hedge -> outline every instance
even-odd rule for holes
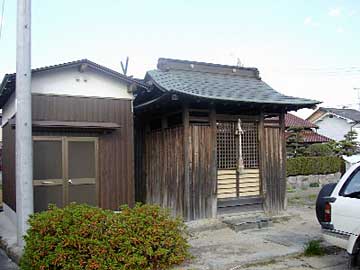
[[[188,250],[187,235],[184,223],[179,219],[170,217],[169,211],[153,205],[137,205],[133,208],[123,206],[120,213],[115,213],[111,211],[84,205],[72,204],[62,209],[53,206],[47,211],[32,215],[29,221],[30,227],[25,237],[26,245],[20,264],[22,270],[45,270],[49,269],[78,270],[136,270],[140,269],[149,270],[167,269],[184,261],[190,257]]]
[[[320,174],[328,174],[332,173],[341,172],[344,166],[344,162],[341,158],[333,156],[324,156],[320,157],[301,157],[291,158],[287,160],[287,176],[305,175]]]

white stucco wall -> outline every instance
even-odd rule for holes
[[[133,95],[128,92],[128,84],[121,80],[110,75],[95,71],[90,66],[83,72],[79,71],[78,67],[73,67],[71,68],[57,69],[50,71],[36,73],[32,75],[32,93],[54,95],[80,96],[105,98],[128,99],[133,99]],[[3,107],[3,116],[2,127],[12,118],[16,111],[15,92]]]
[[[72,68],[56,69],[56,70],[37,73],[33,74],[32,79],[32,92],[35,93],[45,94],[68,95],[80,96],[101,97],[127,99],[131,99],[133,98],[132,94],[128,93],[126,83],[110,75],[94,71],[90,66],[82,74],[76,66]]]
[[[344,139],[344,135],[350,131],[352,126],[353,126],[353,123],[348,121],[348,120],[334,116],[331,118],[329,114],[318,121],[314,123],[319,126],[318,133],[320,134],[328,137],[334,140],[338,141]],[[357,125],[352,128],[356,131],[360,131],[360,126],[358,125]],[[358,138],[358,142],[360,138],[360,136],[359,135]]]

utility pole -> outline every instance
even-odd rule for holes
[[[17,242],[19,247],[24,247],[24,242],[23,237],[26,233],[28,226],[27,222],[29,217],[33,212],[33,177],[32,142],[31,86],[31,0],[17,0],[17,35],[16,58],[16,204],[17,226]]]

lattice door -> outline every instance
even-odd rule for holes
[[[219,122],[217,125],[217,157],[218,179],[218,198],[231,198],[245,196],[255,196],[260,195],[259,162],[258,124],[254,122],[247,122],[240,124],[243,131],[242,135],[238,132],[238,122]],[[244,166],[244,169],[239,172],[238,168],[239,162],[239,136],[241,136],[242,157]]]
[[[221,122],[217,124],[217,169],[237,169],[237,164],[239,149],[239,141],[236,135],[237,133],[237,122]]]

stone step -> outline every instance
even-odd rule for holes
[[[249,218],[245,219],[243,218],[239,218],[223,219],[223,223],[224,223],[230,228],[236,232],[255,229],[260,229],[270,227],[272,226],[272,219],[268,217],[258,217],[254,218]]]

